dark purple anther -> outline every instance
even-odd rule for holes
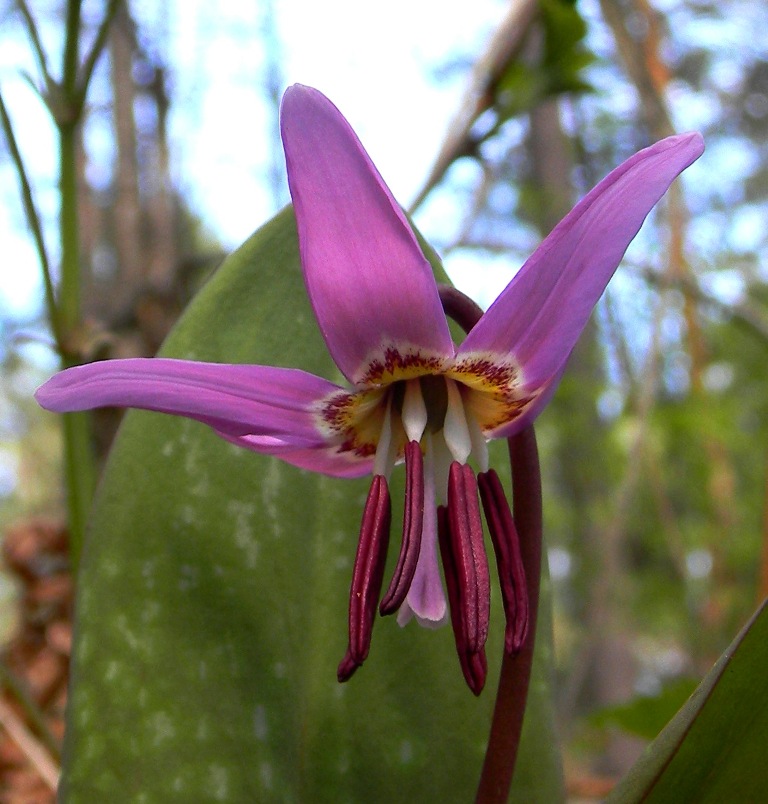
[[[391,503],[386,479],[381,475],[375,475],[370,488],[363,515],[350,592],[349,619],[349,643],[346,655],[338,667],[337,674],[339,681],[347,681],[368,655],[378,599],[381,589],[388,545],[391,520]]]
[[[443,506],[438,506],[437,514],[438,538],[445,579],[451,622],[457,649],[460,656],[466,652],[466,635],[464,629],[463,619],[461,615],[461,603],[459,595],[459,586],[454,556],[447,508]]]
[[[487,665],[484,648],[479,652],[468,652],[457,572],[450,529],[448,511],[445,506],[439,506],[437,512],[438,537],[445,578],[452,627],[461,668],[468,686],[475,695],[479,695],[484,686],[487,672]]]
[[[478,475],[479,490],[496,557],[503,603],[506,617],[505,646],[506,652],[513,655],[517,654],[524,644],[528,630],[528,600],[526,580],[520,549],[519,536],[500,480],[495,470],[491,469]]]
[[[471,653],[478,653],[486,642],[490,612],[490,577],[484,543],[476,480],[472,468],[468,465],[454,461],[450,467],[448,487],[448,510],[449,526],[459,591],[459,598],[467,649]]]
[[[404,601],[409,590],[415,573],[420,551],[424,512],[424,464],[420,443],[411,440],[405,448],[406,482],[403,532],[401,548],[397,564],[387,592],[381,602],[379,610],[382,615],[391,614],[398,610]]]
[[[485,649],[481,647],[480,651],[473,653],[468,653],[463,657],[460,656],[461,667],[466,681],[470,689],[474,695],[479,696],[484,687],[487,675],[487,662]]]

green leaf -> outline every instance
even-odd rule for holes
[[[592,91],[592,87],[583,78],[584,69],[594,62],[595,57],[584,45],[587,29],[587,25],[574,4],[565,0],[539,0],[540,23],[543,35],[541,51],[533,61],[527,53],[506,64],[494,87],[494,106],[497,116],[493,126],[482,134],[479,141],[487,140],[495,136],[506,121],[535,107],[550,98],[566,93],[582,93]]]
[[[692,804],[763,801],[768,784],[768,770],[765,763],[765,749],[768,744],[768,686],[765,679],[765,669],[768,664],[768,603],[765,603],[721,657],[690,699],[649,748],[607,800],[613,804],[629,804],[633,802]]]
[[[466,801],[472,798],[481,767],[503,640],[497,595],[489,649],[491,672],[485,693],[477,700],[464,686],[449,628],[429,632],[412,624],[401,630],[391,618],[377,621],[369,660],[345,686],[336,683],[336,668],[345,651],[348,590],[367,481],[344,481],[311,474],[227,444],[198,423],[144,411],[127,414],[114,446],[97,497],[78,581],[76,630],[61,799],[68,802],[321,802]],[[231,256],[198,295],[162,349],[164,355],[203,360],[262,363],[304,368],[333,379],[340,379],[321,338],[302,284],[293,214],[286,209]],[[518,777],[519,800],[549,802],[561,798],[547,674],[552,647],[545,627],[536,643],[540,647]],[[394,479],[395,522],[402,497],[402,471]]]

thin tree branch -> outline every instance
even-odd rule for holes
[[[60,762],[61,756],[60,743],[49,729],[42,712],[22,682],[10,669],[4,662],[0,662],[0,678],[9,693],[22,709],[28,721],[37,732],[41,740],[56,762]]]
[[[26,169],[14,134],[13,127],[1,94],[0,95],[0,120],[8,145],[10,154],[18,176],[23,205],[28,224],[32,233],[43,277],[47,310],[52,332],[59,352],[63,354],[63,340],[59,322],[59,318],[55,294],[47,252],[43,236],[40,218],[36,208]]]
[[[44,782],[51,790],[56,791],[59,779],[59,769],[44,747],[34,736],[27,727],[11,708],[0,698],[0,724],[35,768]]]
[[[443,177],[450,166],[456,159],[468,153],[472,144],[470,134],[473,125],[481,113],[492,106],[494,87],[505,69],[520,51],[529,28],[538,11],[538,0],[513,0],[505,17],[499,26],[484,54],[476,64],[470,77],[469,84],[455,116],[448,128],[443,144],[427,179],[409,209],[409,214],[413,214]]]
[[[78,90],[81,100],[81,105],[84,102],[93,72],[98,59],[105,47],[110,27],[119,6],[122,0],[110,0],[92,46],[84,61],[80,75],[78,86]]]
[[[610,28],[617,45],[617,50],[624,63],[629,78],[639,92],[643,117],[654,137],[664,137],[673,133],[673,127],[661,89],[666,76],[649,68],[648,48],[656,44],[652,36],[651,41],[638,39],[630,33],[625,20],[625,10],[617,0],[600,0],[600,5],[604,19]],[[653,21],[644,15],[650,27]],[[640,9],[641,14],[646,9]]]
[[[16,0],[16,5],[24,20],[40,72],[47,87],[54,83],[48,69],[47,60],[42,44],[38,34],[37,26],[29,8],[25,0]]]
[[[81,12],[81,0],[68,0],[66,7],[66,22],[61,83],[64,97],[69,104],[75,99],[77,92],[77,83],[79,52]]]
[[[768,320],[750,305],[743,303],[726,303],[707,293],[690,277],[686,278],[679,277],[671,278],[665,275],[660,275],[650,270],[642,271],[642,276],[648,283],[661,289],[677,289],[685,295],[716,310],[735,323],[740,324],[748,331],[759,339],[764,345],[768,346]]]

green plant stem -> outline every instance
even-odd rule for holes
[[[82,321],[82,284],[78,205],[77,153],[79,129],[88,88],[95,65],[106,44],[109,26],[121,0],[109,0],[99,29],[80,73],[79,54],[82,0],[67,0],[61,83],[57,83],[51,76],[36,24],[25,0],[16,0],[24,20],[45,86],[44,97],[59,133],[59,183],[60,199],[59,232],[61,252],[61,276],[58,295],[54,290],[40,219],[35,207],[31,189],[6,108],[0,97],[0,119],[19,178],[24,209],[34,238],[43,275],[48,316],[63,368],[81,363],[82,352],[78,345]],[[71,545],[70,551],[73,569],[77,568],[97,476],[96,463],[91,434],[90,415],[85,412],[63,415],[64,458]]]
[[[59,306],[61,323],[70,340],[81,323],[81,278],[76,158],[76,141],[77,131],[74,125],[59,126],[60,154],[60,219],[61,273],[59,292]],[[65,362],[72,359],[65,356]]]
[[[81,276],[76,162],[77,128],[74,123],[59,126],[60,142],[60,201],[61,278],[59,296],[59,318],[69,347],[62,355],[62,366],[67,367],[80,362],[77,350],[72,348],[82,321],[81,294]],[[69,413],[63,415],[64,457],[70,532],[70,552],[73,568],[77,568],[84,539],[85,528],[96,482],[96,464],[90,425],[90,415],[86,413]]]
[[[507,801],[512,781],[521,736],[533,660],[539,600],[542,548],[542,504],[540,471],[534,427],[530,426],[509,440],[509,449],[512,472],[513,499],[513,514],[520,540],[521,552],[526,577],[529,614],[528,638],[520,653],[514,657],[504,653],[489,739],[475,804],[500,804]]]
[[[76,347],[78,331],[82,325],[80,243],[78,212],[77,160],[77,136],[86,88],[78,86],[78,51],[79,45],[81,0],[68,0],[61,86],[62,108],[53,111],[59,131],[61,276],[58,301],[59,318],[66,340],[62,358],[63,368],[77,363],[80,359]],[[85,529],[95,487],[97,471],[90,424],[90,415],[86,413],[63,414],[64,459],[70,532],[70,557],[74,573],[77,569],[84,540]]]
[[[65,38],[63,56],[62,81],[62,92],[67,103],[72,104],[79,100],[77,96],[81,94],[77,85],[81,11],[81,0],[67,0]],[[79,118],[79,109],[73,109],[75,118]]]

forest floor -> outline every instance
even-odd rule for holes
[[[3,540],[2,553],[6,569],[17,585],[17,609],[11,635],[3,649],[0,670],[2,693],[0,697],[0,803],[5,804],[51,804],[55,801],[59,772],[72,636],[73,585],[69,566],[67,530],[60,522],[31,517],[9,527]]]

